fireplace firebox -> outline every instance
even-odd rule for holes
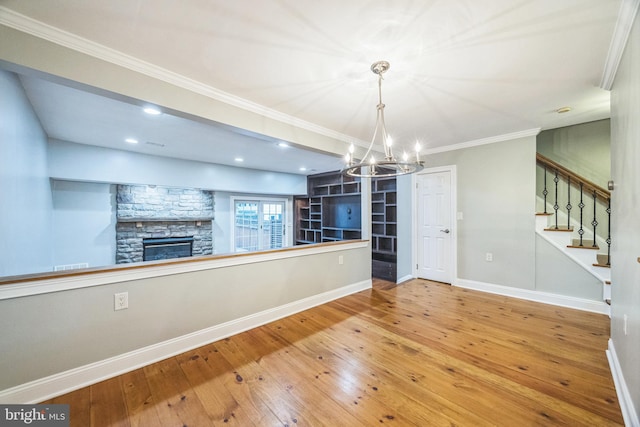
[[[193,242],[194,240],[193,236],[188,236],[186,237],[150,238],[143,239],[143,261],[147,261],[187,257],[192,257]]]

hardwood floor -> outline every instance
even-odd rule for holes
[[[422,280],[413,280],[400,285],[375,280],[373,289],[349,296],[48,401],[71,404],[71,426],[203,426],[220,425],[257,426],[346,426],[399,425],[516,426],[544,425],[599,426],[624,424],[605,355],[609,333],[609,317],[482,293]]]

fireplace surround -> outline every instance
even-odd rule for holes
[[[164,259],[177,257],[209,255],[213,253],[213,192],[203,190],[134,185],[117,185],[116,264],[139,262],[155,259]],[[177,247],[163,246],[145,250],[145,242],[157,247],[159,245],[151,242],[165,242],[160,244],[169,245]]]

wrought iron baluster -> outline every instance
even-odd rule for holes
[[[597,194],[595,188],[593,191],[593,220],[591,224],[593,227],[593,243],[592,247],[597,247],[596,240],[596,229],[598,224],[596,211],[597,203]]]
[[[544,168],[544,189],[542,193],[544,198],[544,213],[547,214],[547,197],[548,193],[547,186],[547,167],[545,163]]]
[[[567,189],[568,187],[567,198],[567,203],[566,207],[567,211],[567,230],[571,229],[570,224],[570,214],[572,207],[570,200],[571,178],[572,177],[568,176],[568,184]]]
[[[580,227],[578,231],[579,237],[579,246],[583,247],[583,237],[584,233],[583,224],[583,212],[585,205],[583,202],[583,184],[584,183],[580,182],[580,202],[578,206],[580,210]]]
[[[555,229],[558,229],[558,211],[559,207],[558,202],[558,184],[559,180],[558,175],[558,171],[556,168],[555,173],[554,181],[555,185],[555,200],[553,208],[554,208],[555,212]]]
[[[607,265],[610,266],[610,261],[611,239],[611,198],[608,198],[608,205],[606,210],[608,217],[608,235],[606,240],[607,246]]]

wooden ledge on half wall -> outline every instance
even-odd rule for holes
[[[345,240],[311,244],[312,245],[300,245],[270,250],[197,256],[134,263],[116,264],[107,266],[50,272],[46,272],[12,276],[8,276],[0,277],[0,286],[5,285],[61,278],[93,275],[103,273],[145,269],[162,266],[207,262],[213,260],[220,260],[254,256],[261,254],[268,254],[285,253],[304,249],[337,246],[358,242],[368,242],[368,240]]]

